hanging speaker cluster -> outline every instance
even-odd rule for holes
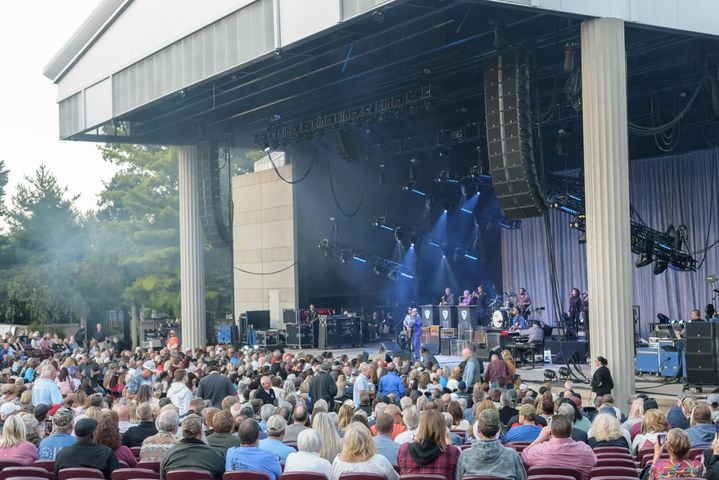
[[[493,184],[501,207],[507,219],[512,220],[540,216],[547,209],[535,168],[533,149],[529,89],[529,71],[526,52],[512,50],[501,54],[486,61],[484,71],[485,108],[489,166]]]

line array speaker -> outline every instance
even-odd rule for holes
[[[532,129],[530,114],[529,87],[529,68],[526,51],[512,50],[487,60],[484,66],[484,86],[488,157],[492,181],[501,207],[506,217],[511,220],[540,216],[546,211],[546,206],[536,172],[533,152]]]
[[[198,144],[198,182],[200,190],[200,199],[199,212],[205,238],[214,248],[231,247],[231,234],[229,224],[229,214],[222,209],[222,198],[220,186],[219,161],[220,150],[216,141],[207,141]]]
[[[719,325],[714,323],[704,322],[691,322],[686,325],[686,367],[687,383],[697,385],[706,384],[717,384],[719,380],[717,376],[717,368],[719,365]]]

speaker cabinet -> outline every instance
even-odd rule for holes
[[[484,67],[484,86],[488,157],[491,175],[496,194],[505,216],[510,220],[541,216],[547,208],[535,169],[530,112],[529,85],[529,64],[526,52],[514,50],[505,52],[486,61]]]

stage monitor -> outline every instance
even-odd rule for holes
[[[252,328],[257,331],[270,330],[270,314],[269,310],[260,310],[258,311],[247,311],[246,316],[248,325],[252,325],[251,329]]]

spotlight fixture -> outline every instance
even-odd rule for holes
[[[370,15],[372,19],[375,23],[380,24],[384,22],[385,20],[385,15],[384,11],[381,10],[377,10]]]
[[[563,366],[559,368],[559,379],[563,381],[569,379],[571,375],[571,372],[568,367],[564,366]]]
[[[397,270],[393,269],[390,269],[388,272],[387,276],[390,280],[395,281],[399,280],[398,279],[398,274]]]
[[[706,275],[704,281],[709,284],[713,284],[717,282],[718,278],[716,274]]]
[[[639,268],[646,266],[652,263],[653,259],[653,242],[643,241],[644,244],[642,250],[638,255],[637,259],[634,265]]]
[[[410,161],[409,172],[409,182],[407,183],[411,182],[416,185],[416,169],[418,165],[418,161],[414,158],[413,157]]]
[[[405,191],[412,191],[415,187],[415,182],[411,180],[409,181],[403,185],[402,190]]]
[[[379,169],[379,175],[378,182],[380,185],[384,185],[387,183],[386,170],[385,166],[384,164],[380,164]]]
[[[382,268],[380,264],[375,264],[372,269],[374,274],[377,276],[379,276],[383,274]]]
[[[587,240],[587,238],[586,233],[582,233],[577,239],[579,244],[586,244]]]
[[[665,259],[659,259],[659,258],[654,262],[653,271],[654,275],[659,275],[665,271],[668,267],[668,261]]]
[[[427,196],[425,200],[425,209],[430,210],[431,210],[432,206],[433,200],[431,196]]]
[[[550,369],[545,369],[544,372],[544,380],[549,382],[553,382],[557,379],[557,375],[555,371]]]
[[[342,250],[340,254],[339,259],[340,263],[345,264],[347,263],[349,254],[346,250]]]

